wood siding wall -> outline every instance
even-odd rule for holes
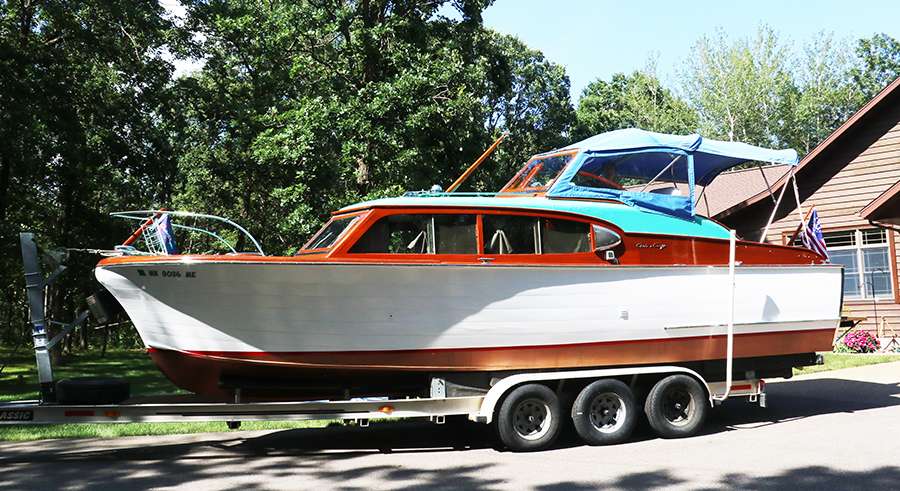
[[[807,173],[798,183],[801,196],[806,196],[804,189],[817,189],[802,202],[803,214],[807,212],[811,205],[815,205],[823,231],[874,227],[859,216],[859,211],[900,180],[900,104],[888,108],[844,142],[836,142],[837,148],[813,163],[815,170]],[[867,316],[868,320],[860,324],[860,328],[876,331],[882,317],[900,335],[900,295],[897,278],[900,267],[897,248],[900,243],[900,235],[889,230],[888,239],[890,244],[894,299],[874,301],[870,300],[846,301],[843,307],[851,309],[854,316]],[[781,243],[794,232],[800,222],[797,211],[773,223],[766,238],[770,242]]]

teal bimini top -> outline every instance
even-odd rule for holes
[[[729,239],[729,230],[722,225],[705,217],[695,216],[690,221],[661,214],[646,212],[619,202],[557,199],[542,197],[493,197],[467,196],[450,193],[423,193],[422,195],[380,199],[356,204],[341,209],[337,213],[343,213],[371,208],[408,208],[417,207],[440,208],[450,207],[483,208],[514,211],[519,210],[564,212],[602,220],[615,224],[626,233],[648,233],[668,235]]]
[[[752,162],[765,162],[798,166],[797,152],[791,149],[773,150],[736,142],[727,142],[705,139],[699,135],[668,135],[631,128],[600,134],[559,150],[578,152],[569,162],[546,192],[546,196],[560,198],[588,198],[613,199],[642,210],[669,215],[689,221],[695,218],[694,185],[706,186],[722,172],[733,167]],[[668,182],[688,184],[690,196],[673,196],[623,190],[599,189],[578,185],[572,180],[581,172],[600,175],[602,166],[613,165],[619,177],[654,181],[658,179]]]

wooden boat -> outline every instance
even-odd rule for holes
[[[790,367],[814,364],[816,351],[830,350],[840,315],[843,270],[811,250],[800,247],[732,240],[727,227],[695,213],[694,186],[705,186],[721,171],[751,161],[797,164],[796,152],[632,130],[604,134],[531,159],[499,193],[478,196],[432,191],[362,203],[340,209],[296,257],[271,257],[261,252],[199,255],[139,254],[130,249],[98,263],[96,277],[124,307],[158,366],[177,385],[192,392],[220,396],[318,398],[377,395],[423,395],[436,374],[471,390],[485,390],[497,377],[520,372],[668,364],[689,367],[711,380],[724,379],[728,328],[733,329],[734,372],[753,371],[756,377],[790,376]],[[615,180],[639,181],[688,185],[689,195],[625,190]],[[734,274],[728,269],[733,246]]]

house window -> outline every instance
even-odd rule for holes
[[[874,298],[893,297],[893,286],[888,239],[886,231],[881,229],[858,229],[851,230],[824,232],[824,236],[831,262],[845,265],[844,288],[844,298],[850,300],[870,300]]]

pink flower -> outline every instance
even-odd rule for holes
[[[845,346],[854,352],[861,353],[865,353],[877,351],[880,347],[880,344],[877,338],[869,331],[854,331],[845,336],[843,343]]]

